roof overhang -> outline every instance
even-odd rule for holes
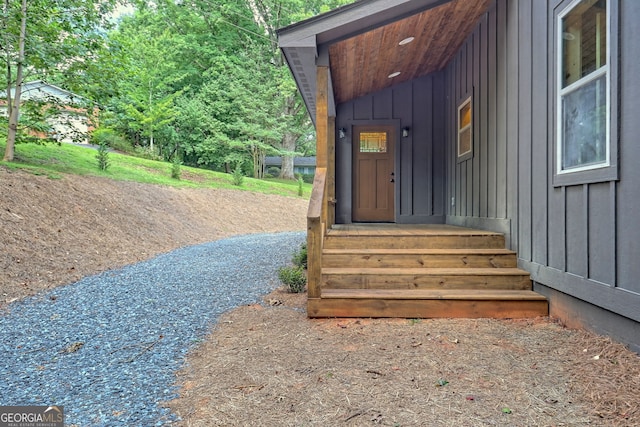
[[[316,70],[317,65],[329,66],[329,115],[334,117],[336,104],[347,101],[443,68],[448,62],[475,26],[479,18],[488,8],[493,0],[362,0],[278,30],[279,44],[313,121],[315,122]],[[414,41],[399,48],[398,42],[409,36],[414,37]],[[394,71],[401,71],[397,77],[388,78]]]

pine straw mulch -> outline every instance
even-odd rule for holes
[[[240,307],[223,316],[205,341],[189,354],[186,367],[179,374],[180,397],[166,404],[182,418],[180,426],[350,426],[373,425],[400,426],[477,426],[481,425],[518,426],[640,426],[640,357],[620,344],[588,332],[568,329],[547,318],[522,320],[458,319],[306,319],[305,295],[291,295],[280,289],[265,298],[264,304]]]
[[[86,176],[63,175],[56,179],[0,166],[0,281],[0,311],[12,302],[29,295],[79,280],[85,276],[144,260],[180,247],[207,242],[240,234],[304,230],[306,223],[306,211],[308,203],[305,199],[233,190],[204,188],[176,188]]]

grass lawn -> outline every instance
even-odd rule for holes
[[[26,170],[39,175],[46,175],[53,179],[59,178],[63,174],[89,175],[107,177],[115,180],[132,181],[176,187],[207,188],[225,188],[288,196],[298,197],[299,183],[294,180],[268,179],[263,180],[245,177],[242,186],[234,186],[231,174],[189,167],[181,165],[181,176],[179,180],[171,178],[172,163],[150,160],[113,152],[109,154],[109,167],[106,172],[99,170],[96,157],[98,151],[90,147],[67,144],[16,144],[14,162],[0,162],[5,167]],[[303,183],[303,199],[310,196],[312,185]],[[0,152],[4,153],[5,143],[0,140]]]

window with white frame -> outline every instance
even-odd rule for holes
[[[557,133],[556,174],[565,174],[602,168],[610,166],[611,158],[611,141],[610,56],[609,38],[610,28],[609,0],[574,0],[558,14],[557,25],[558,48],[557,105]]]

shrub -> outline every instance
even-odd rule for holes
[[[307,269],[308,264],[307,259],[308,254],[307,250],[307,246],[305,242],[301,247],[299,251],[295,252],[293,255],[292,262],[298,267],[305,269]]]
[[[276,177],[280,175],[281,170],[280,168],[275,166],[268,167],[267,172],[267,173],[273,176],[274,177]]]
[[[123,152],[129,153],[133,151],[132,145],[124,138],[119,135],[115,130],[108,128],[98,128],[93,131],[90,138],[90,143],[96,145],[107,144],[111,149]]]
[[[306,275],[304,269],[295,265],[294,267],[281,267],[278,271],[278,276],[281,282],[286,285],[291,293],[298,293],[303,292],[307,281]]]
[[[172,160],[171,176],[173,179],[180,180],[181,176],[181,167],[182,163],[177,155],[174,155],[173,162]]]
[[[312,184],[314,180],[314,174],[301,174],[301,176],[302,178],[305,183]]]
[[[298,196],[303,196],[303,186],[304,182],[302,176],[299,176],[298,181]]]
[[[98,152],[96,156],[98,163],[99,170],[106,171],[110,165],[109,158],[109,146],[105,142],[101,142],[98,148]]]
[[[244,175],[242,171],[241,164],[242,163],[238,163],[235,168],[232,172],[232,184],[236,186],[242,186],[242,185],[244,181]]]

